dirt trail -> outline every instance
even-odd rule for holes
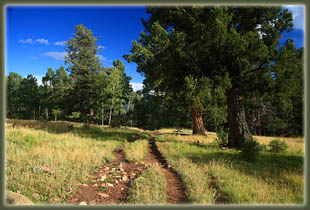
[[[133,180],[138,177],[141,173],[149,164],[158,163],[161,167],[161,169],[167,181],[167,204],[184,204],[189,202],[186,196],[184,186],[180,175],[176,173],[173,168],[170,167],[159,151],[154,141],[154,137],[151,136],[148,149],[148,154],[143,163],[129,163],[125,158],[124,152],[122,148],[120,148],[114,151],[115,160],[112,162],[104,165],[97,169],[97,171],[93,175],[93,179],[88,183],[84,185],[80,184],[80,189],[72,195],[72,199],[67,204],[74,204],[78,205],[83,203],[87,205],[126,204],[129,189]]]
[[[125,159],[124,153],[122,149],[117,149],[119,150],[114,151],[115,160],[113,162],[104,165],[98,169],[94,176],[92,181],[85,186],[81,186],[80,190],[73,194],[71,201],[68,202],[68,204],[81,204],[81,202],[85,202],[89,205],[95,205],[118,204],[125,204],[127,198],[128,190],[131,184],[131,181],[137,177],[145,168],[144,164],[138,163],[130,163],[127,161]]]
[[[168,165],[166,161],[161,154],[157,147],[157,146],[154,141],[154,137],[150,138],[149,150],[148,154],[145,160],[146,163],[153,163],[158,162],[161,166],[162,171],[167,181],[167,203],[170,204],[184,204],[188,203],[188,200],[186,196],[185,191],[184,185],[182,179],[178,173],[172,168]]]

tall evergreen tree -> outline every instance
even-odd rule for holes
[[[73,86],[71,95],[74,107],[75,110],[81,113],[80,118],[84,121],[93,122],[95,101],[95,92],[92,87],[92,83],[95,74],[101,67],[97,53],[98,53],[97,38],[93,36],[93,32],[81,24],[75,27],[75,31],[74,38],[70,38],[70,39],[67,43],[66,49],[68,53],[66,57],[65,63],[69,65],[68,70],[71,73],[70,76],[71,77]]]

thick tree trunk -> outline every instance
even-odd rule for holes
[[[248,127],[246,120],[244,106],[243,108],[242,102],[241,104],[242,99],[239,94],[239,90],[236,88],[232,88],[228,90],[227,95],[228,117],[228,125],[229,129],[228,142],[228,146],[230,147],[239,148],[239,150],[242,146],[243,142],[247,139],[251,138],[251,134]]]
[[[206,135],[204,126],[201,111],[199,105],[200,105],[200,101],[198,99],[198,105],[192,108],[191,112],[192,116],[193,131],[193,135]]]

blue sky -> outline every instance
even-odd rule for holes
[[[148,19],[145,7],[141,6],[97,6],[93,7],[79,6],[8,6],[6,12],[6,76],[10,72],[15,72],[24,77],[31,73],[37,78],[39,83],[49,67],[57,69],[64,64],[64,56],[66,52],[63,42],[69,40],[73,35],[75,26],[79,24],[83,24],[88,28],[92,30],[95,36],[99,38],[97,45],[102,47],[102,51],[99,54],[101,63],[106,67],[112,66],[112,62],[117,59],[121,59],[125,66],[126,74],[132,77],[132,85],[135,90],[142,87],[143,78],[140,74],[136,72],[136,64],[130,64],[121,57],[129,52],[133,41],[138,38],[143,28],[140,18]],[[304,6],[284,6],[293,12],[295,29],[281,39],[282,44],[288,38],[294,38],[295,42],[297,48],[304,46]]]

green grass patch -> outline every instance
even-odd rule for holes
[[[271,153],[267,151],[261,152],[257,159],[254,163],[245,162],[242,158],[239,151],[233,149],[221,150],[214,143],[202,144],[197,145],[193,142],[186,142],[173,140],[173,136],[169,136],[166,141],[163,136],[156,138],[156,143],[164,156],[179,173],[182,174],[184,180],[186,180],[185,176],[187,168],[182,168],[178,162],[183,158],[187,159],[191,164],[195,164],[198,169],[200,177],[205,177],[199,171],[204,169],[204,174],[208,174],[210,183],[217,185],[221,198],[215,198],[216,201],[220,200],[235,204],[302,204],[304,199],[304,191],[303,154],[291,151],[279,153]]]
[[[130,162],[139,162],[143,161],[148,151],[148,141],[146,140],[138,140],[132,143],[125,143],[124,151],[125,153],[125,158]]]
[[[209,183],[208,181],[208,177],[204,170],[192,162],[187,159],[183,158],[179,160],[173,159],[169,159],[168,157],[168,163],[172,165],[175,170],[180,174],[184,182],[186,190],[186,193],[187,197],[192,204],[214,204],[215,202],[214,197],[214,191],[213,191],[208,187]]]
[[[121,138],[119,134],[115,139],[112,135],[113,130],[110,130],[110,138],[101,138],[98,142],[97,138],[82,137],[73,132],[57,133],[51,133],[42,129],[34,129],[21,126],[15,126],[14,128],[6,127],[6,189],[15,192],[19,192],[27,197],[37,204],[47,203],[51,199],[55,200],[55,203],[63,203],[71,198],[72,193],[78,189],[77,183],[84,183],[88,182],[95,168],[114,159],[113,150],[122,145],[127,140]],[[115,130],[116,135],[121,131]],[[105,133],[103,128],[101,132]],[[129,135],[125,133],[123,136]]]
[[[160,168],[157,164],[153,164],[148,168],[144,171],[142,173],[138,178],[133,181],[132,186],[129,190],[128,202],[131,204],[146,204],[150,205],[159,204],[165,204],[166,202],[166,184],[167,186],[166,180],[164,176],[160,170]]]

